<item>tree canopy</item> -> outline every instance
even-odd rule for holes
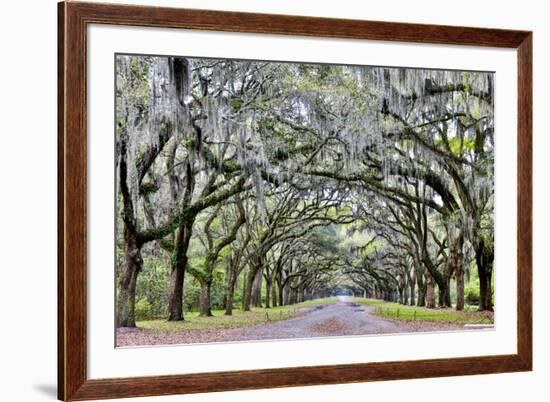
[[[141,307],[153,315],[183,321],[185,309],[198,309],[203,316],[210,316],[214,305],[229,314],[237,303],[244,311],[255,305],[275,306],[345,291],[413,305],[464,308],[465,302],[478,305],[479,310],[492,310],[494,163],[493,73],[482,72],[233,60],[117,55],[116,62],[117,288],[117,326],[134,326]],[[476,281],[471,295],[464,287]]]

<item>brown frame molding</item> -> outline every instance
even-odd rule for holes
[[[526,371],[532,370],[532,32],[508,30],[307,17],[105,4],[83,3],[66,1],[58,4],[58,399],[63,400],[84,400],[281,387],[495,373]],[[87,378],[87,121],[86,74],[87,26],[92,23],[102,24],[244,32],[310,36],[496,47],[518,49],[518,229],[517,239],[518,291],[518,335],[517,354],[492,356],[270,369],[192,374],[91,380]]]

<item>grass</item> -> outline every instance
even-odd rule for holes
[[[330,303],[337,301],[337,297],[321,298],[292,305],[273,307],[268,309],[262,308],[253,308],[248,312],[244,312],[239,309],[233,309],[233,316],[224,316],[224,310],[213,310],[213,317],[199,317],[198,312],[190,312],[185,314],[185,321],[169,322],[163,319],[139,321],[135,324],[140,328],[163,332],[167,332],[188,329],[223,329],[243,327],[261,324],[270,321],[277,321],[290,319],[299,316],[301,308]],[[473,307],[469,307],[461,312],[451,309],[431,309],[414,306],[405,306],[397,303],[384,301],[375,299],[353,298],[353,301],[374,307],[374,314],[381,317],[403,320],[413,320],[442,322],[462,324],[493,324],[493,315],[472,311]]]
[[[457,311],[450,308],[444,309],[430,309],[423,307],[401,305],[401,304],[374,299],[354,298],[355,302],[369,305],[375,308],[374,314],[381,317],[403,320],[411,320],[434,321],[464,324],[493,324],[493,316],[486,313],[477,312],[467,308],[466,311]]]
[[[289,306],[285,306],[277,307],[278,308],[285,308],[304,307],[318,305],[332,303],[337,301],[337,297],[333,296],[335,297],[330,297],[318,299],[315,299],[307,301],[297,304]]]
[[[301,303],[292,305],[273,307],[268,309],[262,308],[253,308],[248,312],[244,312],[239,309],[234,309],[232,317],[224,315],[224,310],[216,310],[212,311],[214,317],[199,317],[199,312],[194,312],[186,313],[183,321],[170,322],[163,319],[147,320],[136,322],[137,327],[162,332],[167,332],[188,329],[222,329],[243,327],[255,325],[264,323],[268,321],[277,321],[284,320],[296,317],[300,315],[300,308],[329,303],[336,301],[336,297],[311,300]]]

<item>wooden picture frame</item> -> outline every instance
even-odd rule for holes
[[[306,17],[88,3],[62,2],[58,6],[58,285],[58,399],[63,400],[82,400],[252,389],[387,380],[527,371],[532,368],[532,32],[520,31]],[[517,49],[518,69],[517,107],[518,115],[518,185],[517,282],[517,354],[487,356],[287,368],[109,379],[89,379],[87,375],[87,150],[87,26],[92,23],[144,27],[156,27],[341,38],[492,47]]]

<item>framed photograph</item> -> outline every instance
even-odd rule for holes
[[[526,371],[532,368],[532,170],[532,32],[520,31],[75,2],[58,3],[59,162],[58,191],[58,399],[82,400]]]

